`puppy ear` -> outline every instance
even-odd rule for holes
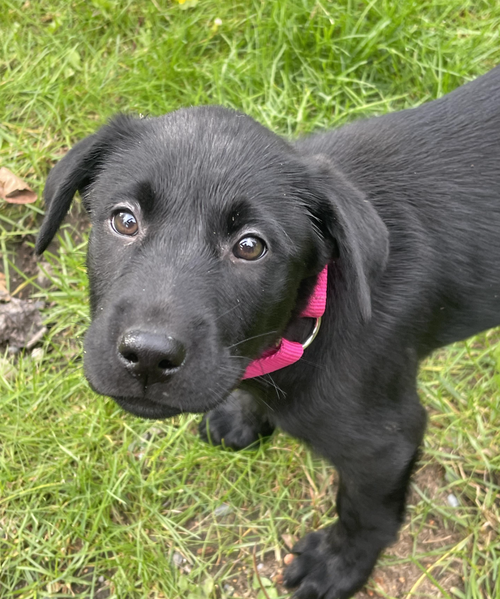
[[[69,209],[73,198],[78,190],[82,195],[92,182],[106,156],[119,140],[129,135],[132,118],[120,114],[110,124],[103,127],[95,134],[84,139],[75,145],[62,160],[53,167],[48,176],[44,191],[44,200],[46,208],[46,213],[35,244],[35,252],[39,255],[43,253],[53,238]]]
[[[371,288],[386,267],[389,253],[389,236],[387,228],[371,203],[360,190],[355,187],[332,163],[328,158],[321,154],[307,159],[307,165],[312,181],[308,206],[314,225],[320,232],[332,260],[338,268],[351,302],[355,302],[357,310],[364,322],[371,318]]]

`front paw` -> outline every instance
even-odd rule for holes
[[[246,448],[258,441],[262,437],[266,437],[272,434],[273,428],[259,410],[253,397],[248,393],[238,389],[233,392],[226,402],[204,415],[199,426],[200,437],[205,441],[215,445],[222,445],[237,450]]]
[[[340,544],[336,538],[336,528],[332,528],[310,533],[296,544],[292,550],[294,558],[284,573],[284,585],[289,588],[297,588],[293,595],[294,599],[348,599],[364,585],[372,570],[379,553],[378,549],[365,540],[356,542],[351,538]]]

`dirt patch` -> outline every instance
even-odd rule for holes
[[[364,599],[389,596],[403,599],[409,596],[426,598],[436,596],[437,586],[434,581],[441,587],[449,592],[453,589],[463,590],[463,580],[460,574],[460,560],[443,551],[444,547],[452,548],[462,540],[464,534],[448,527],[442,516],[431,510],[414,525],[408,518],[400,533],[398,542],[386,550],[384,558],[374,571],[366,588],[356,595],[356,599]],[[416,489],[431,501],[439,505],[447,505],[447,493],[442,490],[445,485],[444,472],[437,465],[430,465],[421,469],[415,476],[409,499],[409,507],[410,511],[422,501],[421,496]],[[434,555],[437,549],[443,550]],[[416,558],[409,559],[413,554]],[[393,562],[386,565],[386,561]]]
[[[8,273],[4,273],[4,263],[0,260],[0,273],[8,274],[10,295],[19,299],[28,299],[42,288],[51,285],[44,272],[50,269],[43,258],[38,258],[34,253],[34,244],[37,237],[33,234],[26,234],[8,238],[6,246],[7,257],[9,262]],[[80,202],[74,202],[62,225],[70,229],[70,233],[76,244],[82,241],[90,226],[88,217]],[[49,246],[47,251],[56,255],[60,244],[56,236]],[[43,216],[39,216],[33,224],[35,230],[41,223]]]
[[[36,279],[40,271],[32,247],[36,238],[32,235],[28,235],[20,241],[12,242],[7,244],[7,251],[9,260],[15,265],[9,267],[9,273],[10,290],[12,295],[19,299],[28,299],[33,291],[33,286],[25,283],[29,279]],[[4,271],[3,264],[0,267],[0,272]]]
[[[461,561],[444,548],[452,548],[464,538],[464,533],[453,529],[438,512],[430,509],[416,517],[408,518],[400,533],[398,541],[386,551],[365,588],[355,595],[356,599],[391,598],[404,599],[408,597],[425,598],[440,596],[439,586],[449,593],[456,589],[463,591],[464,586],[461,574]],[[267,553],[254,561],[250,548],[241,551],[230,560],[225,555],[210,572],[219,581],[226,573],[225,580],[220,586],[230,590],[231,594],[221,592],[220,597],[257,599],[261,587],[255,589],[257,577],[273,581],[280,595],[285,595],[288,591],[277,582],[283,569],[283,559],[289,550],[283,542],[283,547]],[[447,506],[448,494],[445,490],[444,472],[438,465],[426,465],[415,474],[409,499],[409,512],[415,511],[428,501],[435,505]]]

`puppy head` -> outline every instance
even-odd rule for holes
[[[343,279],[357,315],[369,319],[371,279],[384,265],[387,243],[385,229],[370,206],[324,159],[300,157],[290,145],[245,115],[212,106],[177,111],[160,118],[136,119],[122,116],[75,146],[50,173],[45,190],[47,210],[35,250],[42,253],[59,227],[76,191],[80,192],[92,223],[88,254],[92,322],[85,340],[85,372],[90,384],[98,393],[111,396],[126,409],[140,416],[158,418],[186,411],[208,411],[224,399],[239,382],[249,362],[275,343],[288,325],[304,308],[318,272],[332,259],[343,265]]]

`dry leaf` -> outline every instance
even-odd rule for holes
[[[9,203],[22,204],[32,203],[36,201],[37,196],[25,182],[5,167],[0,167],[0,198]]]
[[[24,347],[30,349],[36,345],[41,339],[47,330],[43,324],[41,315],[39,311],[43,306],[43,302],[35,302],[31,300],[22,300],[11,297],[10,301],[0,303],[0,346],[8,345],[13,350],[17,350]]]

